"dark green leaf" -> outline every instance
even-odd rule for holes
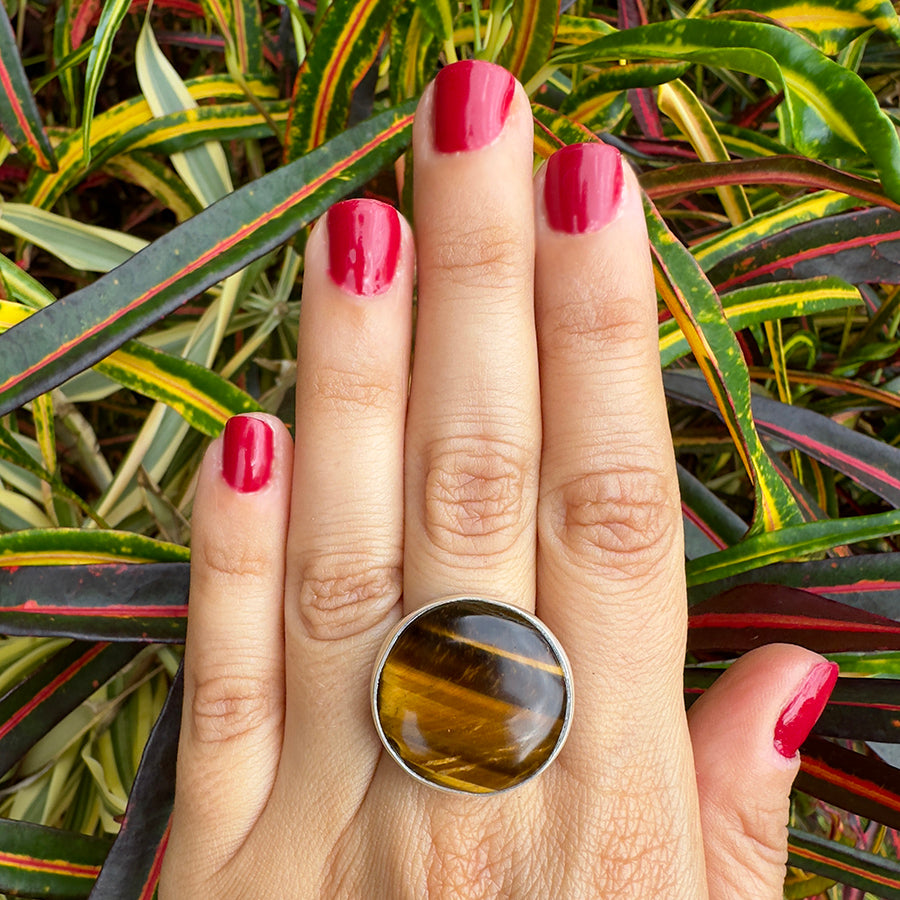
[[[128,565],[30,566],[0,569],[0,634],[62,636],[89,640],[130,641],[161,643],[182,643],[184,639],[188,596],[189,565],[185,562]]]
[[[36,900],[85,900],[110,847],[110,841],[105,838],[97,838],[26,822],[0,818],[0,892],[12,897],[27,897]]]
[[[175,769],[183,699],[183,667],[180,667],[171,687],[166,702],[147,743],[129,799],[121,830],[112,847],[89,900],[151,900],[159,877],[160,867],[167,842],[174,799]]]

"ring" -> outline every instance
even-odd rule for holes
[[[448,791],[483,794],[509,790],[536,776],[553,761],[567,738],[572,715],[573,695],[571,668],[559,641],[539,619],[506,602],[463,596],[437,600],[406,616],[388,635],[376,660],[371,683],[371,703],[376,730],[389,755],[408,773],[423,783]]]

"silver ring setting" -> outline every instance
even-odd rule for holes
[[[389,755],[411,776],[438,789],[469,794],[491,794],[517,787],[544,771],[559,753],[568,735],[573,709],[572,669],[558,640],[538,618],[508,603],[476,597],[458,596],[435,601],[406,616],[388,635],[377,657],[371,683],[371,703],[376,730]]]

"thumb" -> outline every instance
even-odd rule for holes
[[[815,653],[796,646],[774,644],[758,648],[739,659],[688,711],[700,802],[710,900],[732,900],[751,897],[755,900],[778,900],[782,899],[786,864],[790,789],[801,763],[797,750],[819,717],[835,684],[839,668]]]

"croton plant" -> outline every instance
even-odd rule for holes
[[[153,896],[170,818],[180,702],[179,660],[186,619],[191,504],[200,451],[234,413],[263,409],[289,420],[306,227],[335,201],[350,194],[377,196],[408,208],[400,178],[417,96],[442,64],[463,57],[489,58],[514,71],[533,100],[535,164],[566,143],[605,140],[619,147],[641,175],[659,298],[659,341],[683,495],[690,618],[684,697],[689,704],[743,651],[773,640],[803,644],[841,663],[841,679],[814,735],[807,742],[792,804],[787,897],[900,897],[900,377],[900,45],[900,21],[890,0],[521,0],[46,0],[0,2],[0,755],[0,894],[19,897],[136,900]]]

